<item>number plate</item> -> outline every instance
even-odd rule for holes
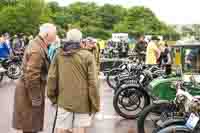
[[[199,117],[192,113],[186,123],[186,126],[191,129],[194,129],[196,126],[199,120]]]

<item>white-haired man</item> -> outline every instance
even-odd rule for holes
[[[37,37],[31,41],[25,51],[23,62],[23,76],[17,81],[15,93],[14,103],[13,124],[13,128],[24,131],[22,132],[25,133],[35,133],[39,132],[43,130],[44,117],[45,95],[45,89],[47,73],[48,73],[49,62],[47,54],[47,49],[49,45],[50,44],[55,41],[56,37],[56,27],[52,24],[47,23],[42,25],[41,24],[40,31]]]
[[[49,71],[47,83],[48,92],[48,96],[53,103],[58,105],[58,113],[55,126],[56,128],[56,133],[69,133],[71,128],[73,131],[73,133],[86,133],[86,127],[90,127],[92,120],[92,115],[99,111],[100,105],[100,100],[99,93],[97,85],[96,66],[94,57],[91,52],[85,49],[81,49],[80,42],[82,38],[82,33],[76,29],[71,29],[67,34],[67,40],[61,47],[54,58]]]

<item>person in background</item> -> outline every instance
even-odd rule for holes
[[[56,127],[56,133],[71,133],[70,129],[74,133],[86,133],[86,127],[90,127],[92,120],[94,114],[99,111],[100,105],[100,100],[99,91],[97,87],[96,65],[94,57],[92,53],[85,49],[81,48],[80,44],[82,37],[82,33],[76,29],[72,29],[67,32],[67,37],[66,42],[61,44],[61,47],[54,58],[49,71],[47,83],[48,92],[47,94],[52,103],[58,105],[58,110],[55,127]]]
[[[12,47],[11,46],[11,42],[10,35],[7,33],[3,34],[3,35],[5,39],[5,42],[7,46],[9,49],[10,56],[14,55],[13,54]]]
[[[119,51],[119,56],[120,58],[124,58],[128,57],[129,46],[127,42],[123,41],[121,41],[119,45],[119,49],[118,47]]]
[[[39,33],[34,40],[32,40],[25,50],[22,69],[23,70],[23,74],[16,84],[15,95],[14,100],[13,123],[13,128],[18,130],[22,130],[23,132],[24,133],[34,133],[41,132],[43,129],[44,120],[45,98],[45,92],[46,80],[49,66],[50,62],[49,62],[47,54],[48,45],[55,41],[57,32],[56,28],[53,24],[47,23],[40,26],[40,31]]]
[[[29,41],[29,40],[27,36],[28,35],[23,35],[24,47],[26,47],[28,45]]]
[[[139,37],[138,41],[135,46],[134,51],[135,52],[139,54],[142,52],[146,52],[147,44],[146,40],[145,42],[145,37],[143,35]]]
[[[25,37],[24,33],[21,33],[19,36],[22,48],[26,47],[24,46],[26,45],[24,35]]]
[[[107,51],[109,55],[108,54],[109,58],[113,58],[114,54],[114,42],[111,40],[110,39],[107,43],[107,47],[106,51]]]
[[[3,34],[0,38],[0,58],[2,59],[6,59],[10,57],[11,53],[12,49],[11,51],[9,45],[7,45],[5,36]]]
[[[85,48],[88,50],[94,55],[96,63],[97,69],[97,77],[99,75],[100,71],[100,46],[98,44],[96,39],[91,37],[87,37],[85,40]]]
[[[160,58],[158,60],[159,65],[171,64],[170,50],[166,42],[165,44],[160,46],[160,48],[159,46],[160,50],[161,54],[160,52]]]
[[[138,42],[137,42],[133,51],[136,55],[136,56],[140,57],[140,59],[143,63],[145,61],[146,55],[147,41],[146,43],[145,38],[143,35],[139,37]]]
[[[157,60],[160,58],[160,54],[161,52],[158,46],[159,38],[155,36],[153,36],[150,42],[147,47],[146,54],[146,64],[150,65],[154,65],[157,64]]]
[[[160,50],[161,51],[160,58],[158,60],[159,65],[165,68],[166,72],[166,74],[171,74],[171,67],[172,61],[171,57],[170,50],[167,43],[165,42],[166,43],[162,45],[161,43]]]
[[[187,51],[189,52],[186,51],[185,63],[188,70],[195,72],[199,72],[200,71],[199,62],[200,48],[194,48],[189,50]]]
[[[12,48],[14,52],[18,52],[22,51],[22,50],[24,47],[24,45],[20,38],[19,39],[18,35],[14,35],[14,37],[12,43]]]
[[[3,35],[6,43],[9,47],[11,45],[10,42],[10,35],[8,33],[6,33],[4,34]]]

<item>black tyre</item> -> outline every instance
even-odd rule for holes
[[[114,69],[109,72],[108,72],[107,76],[106,81],[110,88],[114,89],[114,91],[117,86],[118,81],[118,77],[116,77],[120,75],[118,74],[120,74],[124,71],[122,69],[116,68],[118,69]]]
[[[169,113],[173,113],[174,110],[175,112],[175,105],[170,103],[164,102],[166,103],[158,103],[150,105],[147,107],[142,111],[137,123],[138,131],[138,133],[154,133],[155,129],[158,128],[158,123],[161,122],[165,121],[165,120],[169,119],[168,113],[169,115]]]
[[[157,132],[158,133],[192,133],[192,131],[188,128],[185,126],[171,126],[167,127]]]
[[[128,86],[130,87],[120,88],[119,89],[116,93],[113,100],[113,105],[115,110],[118,114],[124,118],[129,119],[136,119],[140,114],[143,109],[150,104],[150,98],[143,92],[139,89],[134,87]]]
[[[6,73],[9,78],[14,80],[19,78],[22,74],[22,72],[21,65],[16,63],[10,63],[6,72]]]
[[[139,88],[139,85],[137,79],[134,78],[129,76],[130,77],[124,77],[123,79],[119,79],[121,80],[117,82],[116,87],[114,91],[114,94],[116,94],[119,89],[122,88],[126,87],[127,86],[133,86],[137,88]]]

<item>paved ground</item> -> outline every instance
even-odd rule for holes
[[[95,118],[95,120],[91,128],[88,129],[88,133],[137,133],[136,130],[136,121],[124,120],[116,114],[113,108],[112,104],[112,100],[113,96],[112,89],[109,88],[104,80],[101,80],[101,111]],[[15,82],[9,79],[5,78],[4,77],[4,81],[0,84],[0,133],[17,133],[16,131],[11,128],[12,115],[13,107],[13,100],[14,96]],[[52,123],[52,122],[54,118],[55,110],[51,107],[49,102],[47,98],[46,102],[47,104],[46,108],[45,123],[45,131],[41,133],[51,133]]]

